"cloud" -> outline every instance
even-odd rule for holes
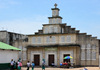
[[[7,8],[11,5],[18,5],[19,3],[13,0],[0,0],[0,8]]]
[[[46,17],[44,16],[38,16],[34,18],[31,17],[31,18],[16,19],[11,21],[4,21],[0,22],[0,30],[5,29],[3,30],[8,30],[8,31],[17,33],[28,34],[34,34],[34,32],[36,32],[40,29],[42,29],[42,24],[46,24],[48,23],[44,20],[49,20],[42,17]]]

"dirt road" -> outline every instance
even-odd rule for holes
[[[83,67],[79,68],[69,68],[71,69],[63,68],[47,68],[44,70],[83,70]],[[100,70],[99,67],[85,67],[89,70]],[[34,70],[42,70],[42,68],[34,68]],[[27,68],[25,67],[23,67],[22,70],[27,70]],[[31,67],[30,70],[32,70]]]

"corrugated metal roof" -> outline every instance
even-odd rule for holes
[[[2,42],[0,42],[0,49],[9,50],[16,50],[20,51],[22,49],[19,49],[10,45],[6,44]]]

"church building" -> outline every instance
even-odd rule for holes
[[[28,43],[26,47],[27,47],[27,61],[28,59],[31,63],[33,60],[36,66],[41,66],[42,64],[42,59],[45,59],[45,65],[47,66],[51,66],[52,62],[53,63],[57,66],[59,66],[61,62],[65,62],[66,60],[66,62],[75,63],[76,66],[98,66],[99,64],[99,42],[97,38],[98,37],[93,37],[90,35],[85,34],[87,33],[80,33],[79,30],[75,30],[77,29],[70,27],[72,26],[67,26],[67,24],[66,23],[62,23],[62,19],[63,19],[59,14],[60,9],[58,7],[57,9],[57,4],[53,5],[56,6],[50,10],[52,10],[52,17],[48,17],[49,21],[48,24],[43,24],[42,30],[37,30],[39,31],[34,34],[28,35]],[[64,59],[65,56],[70,56],[73,58],[71,59]]]

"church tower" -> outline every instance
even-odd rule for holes
[[[62,17],[59,16],[59,13],[60,9],[58,7],[57,9],[57,5],[56,2],[54,6],[56,7],[51,9],[52,11],[52,17],[48,17],[49,21],[49,24],[61,24],[62,22]]]
[[[45,34],[49,34],[60,33],[64,33],[64,28],[66,24],[62,24],[62,18],[63,17],[59,16],[59,12],[60,10],[61,9],[57,8],[57,4],[55,2],[54,6],[56,7],[52,8],[51,7],[52,13],[52,17],[48,17],[49,21],[49,24],[44,24],[43,27],[43,33]]]

